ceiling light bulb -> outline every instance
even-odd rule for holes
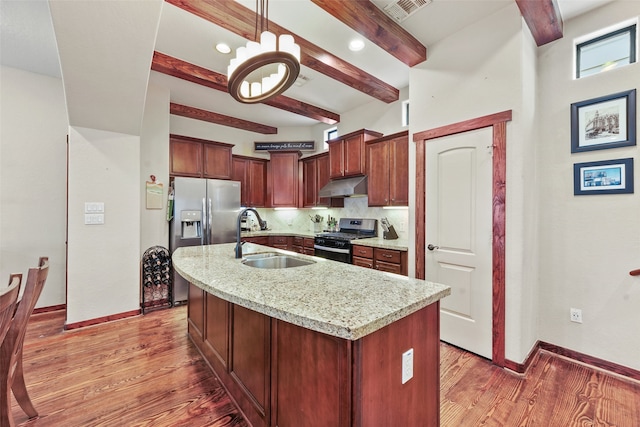
[[[231,48],[225,43],[218,43],[215,47],[218,52],[225,54],[227,54],[231,52]]]
[[[353,39],[349,44],[349,49],[352,51],[359,51],[363,49],[365,45],[364,41],[360,39]]]

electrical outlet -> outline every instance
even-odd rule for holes
[[[570,321],[578,323],[582,323],[582,310],[580,309],[574,308],[570,308]]]
[[[402,354],[402,384],[404,384],[408,381],[413,377],[413,347]]]

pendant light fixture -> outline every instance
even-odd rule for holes
[[[300,47],[295,42],[291,35],[281,35],[277,38],[275,34],[268,30],[268,0],[256,0],[256,21],[254,38],[258,40],[258,28],[260,28],[260,36],[259,41],[249,41],[246,45],[237,49],[235,58],[231,60],[228,69],[228,90],[232,97],[241,103],[258,103],[266,101],[282,93],[294,83],[300,73]]]

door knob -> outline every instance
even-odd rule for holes
[[[435,246],[432,244],[428,244],[427,248],[429,251],[433,251],[439,249],[439,246]]]

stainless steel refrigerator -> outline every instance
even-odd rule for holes
[[[170,223],[170,250],[172,254],[179,247],[235,242],[236,237],[237,216],[240,211],[240,182],[234,181],[176,177],[173,183],[174,195],[173,218]],[[184,303],[187,299],[188,293],[188,282],[173,270],[173,305]]]

